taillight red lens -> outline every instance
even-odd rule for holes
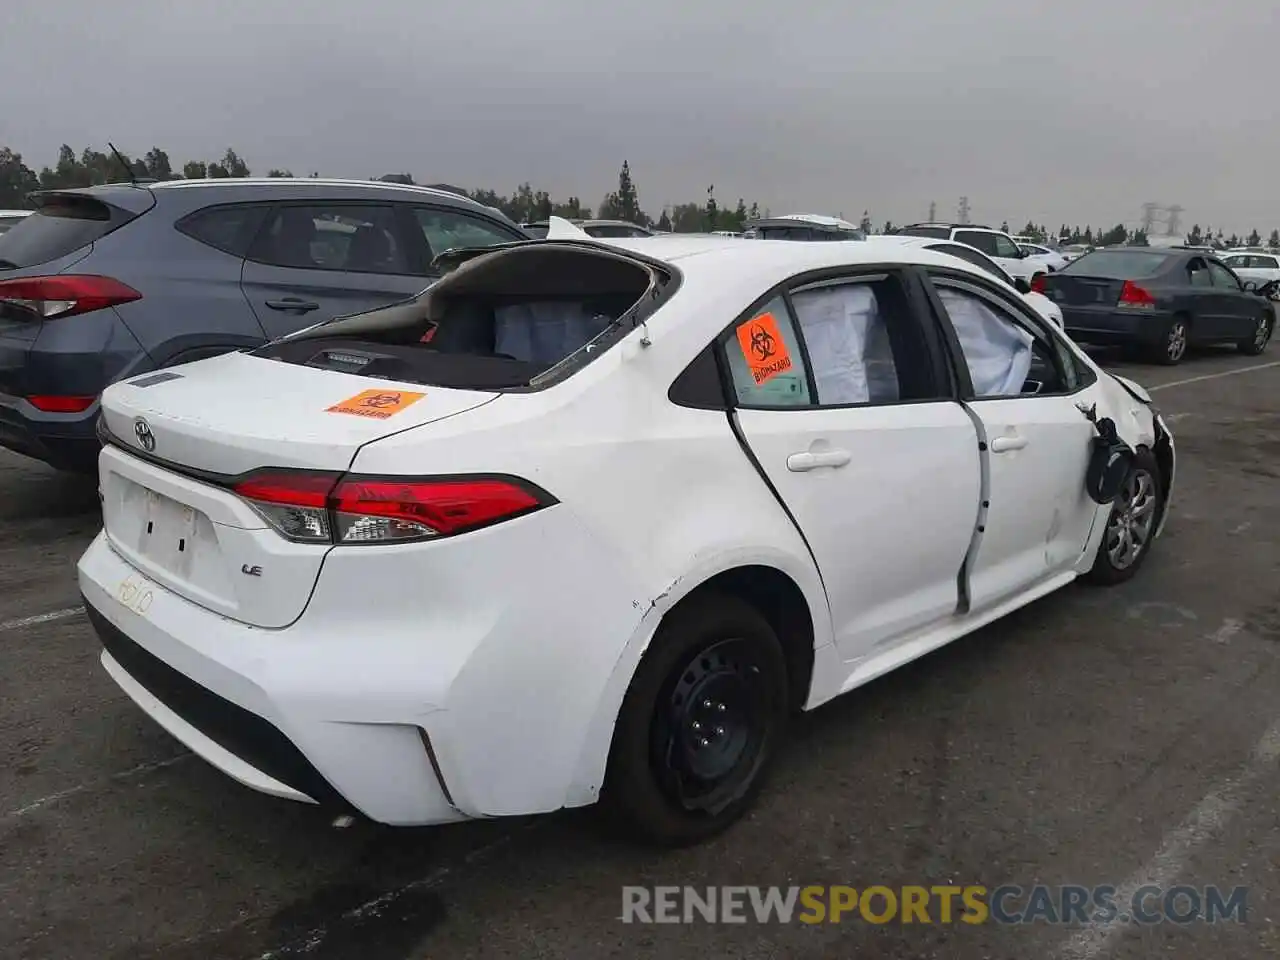
[[[0,280],[0,301],[31,312],[39,319],[49,320],[82,314],[141,299],[143,295],[131,287],[109,277],[90,275],[59,275]]]
[[[332,524],[328,508],[329,496],[341,474],[290,470],[262,470],[235,484],[233,490],[243,498],[280,534],[291,541],[307,543],[332,543]]]
[[[39,395],[30,395],[25,398],[31,405],[44,412],[53,413],[80,413],[90,408],[97,400],[97,396]]]
[[[1032,292],[1044,295],[1047,288],[1046,277],[1044,274],[1039,274],[1031,279],[1030,287]]]
[[[1123,285],[1119,300],[1120,304],[1131,307],[1150,308],[1155,306],[1156,300],[1147,290],[1130,280],[1126,280]]]
[[[555,502],[554,498],[519,479],[503,477],[471,477],[423,479],[348,476],[283,470],[263,470],[234,485],[235,492],[245,499],[282,535],[297,542],[351,544],[404,542],[452,535],[523,515]]]

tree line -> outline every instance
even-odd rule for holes
[[[64,143],[54,164],[36,168],[25,163],[23,155],[8,147],[0,147],[0,208],[19,209],[29,206],[27,195],[34,191],[73,188],[138,179],[159,180],[249,177],[253,172],[237,151],[229,147],[219,159],[191,160],[177,166],[166,151],[155,145],[141,156],[87,147],[79,153]],[[656,218],[643,210],[627,161],[619,172],[617,189],[608,193],[594,209],[575,195],[561,201],[526,182],[507,195],[491,189],[464,189],[445,184],[424,184],[464,194],[479,202],[498,209],[517,222],[531,222],[558,216],[568,219],[620,219],[661,230],[692,232],[715,230],[741,231],[747,224],[770,212],[739,197],[735,206],[721,208],[712,187],[707,187],[705,200],[665,206]],[[369,178],[386,182],[416,184],[415,179],[408,173],[393,173]],[[271,168],[266,177],[295,177],[289,169]],[[305,175],[319,178],[319,171]]]
[[[643,209],[628,162],[624,161],[619,172],[617,189],[606,194],[594,209],[575,195],[561,201],[525,181],[508,195],[489,189],[466,189],[444,184],[423,184],[463,194],[500,211],[518,223],[534,222],[557,216],[569,219],[618,219],[664,231],[684,232],[723,231],[739,232],[754,221],[770,215],[770,210],[739,197],[735,205],[721,207],[712,184],[702,200],[664,206],[656,219]],[[86,147],[78,154],[67,144],[61,145],[55,164],[36,169],[26,164],[21,153],[0,145],[0,208],[17,209],[28,207],[27,195],[33,191],[87,186],[138,179],[162,180],[251,177],[249,165],[229,146],[219,159],[190,160],[177,167],[165,150],[155,146],[138,158],[110,148],[106,151]],[[1046,225],[1028,222],[1018,234],[1042,243],[1054,238],[1061,244],[1111,245],[1120,244],[1146,245],[1148,236],[1140,229],[1131,231],[1121,223],[1109,229],[1063,225],[1053,232]],[[1192,245],[1261,246],[1262,236],[1254,229],[1246,238],[1194,225],[1184,240]],[[869,211],[864,211],[859,225],[866,234],[892,233],[896,226],[888,220],[877,230]],[[369,178],[386,182],[416,184],[409,173],[393,173]],[[295,177],[289,169],[271,168],[266,177]],[[1272,230],[1267,245],[1280,248],[1280,230]],[[1012,233],[1007,221],[1000,229]],[[319,178],[318,170],[305,175]]]

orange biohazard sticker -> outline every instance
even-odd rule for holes
[[[386,419],[403,410],[423,397],[425,393],[391,390],[375,390],[365,391],[328,408],[326,412],[347,414],[375,419]]]
[[[756,385],[762,385],[777,375],[792,369],[792,361],[782,337],[776,320],[771,313],[764,313],[739,326],[736,331],[739,344]]]

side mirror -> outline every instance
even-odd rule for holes
[[[1032,292],[1032,289],[1030,284],[1025,278],[1019,277],[1014,280],[1014,285],[1020,294],[1028,294]]]
[[[1242,285],[1242,289],[1247,292],[1256,292],[1258,288],[1257,282],[1250,280],[1246,280]]]

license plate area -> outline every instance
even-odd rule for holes
[[[124,514],[132,519],[133,546],[139,556],[159,568],[184,577],[189,574],[200,552],[200,526],[207,521],[198,510],[136,483],[129,483],[125,495]]]

